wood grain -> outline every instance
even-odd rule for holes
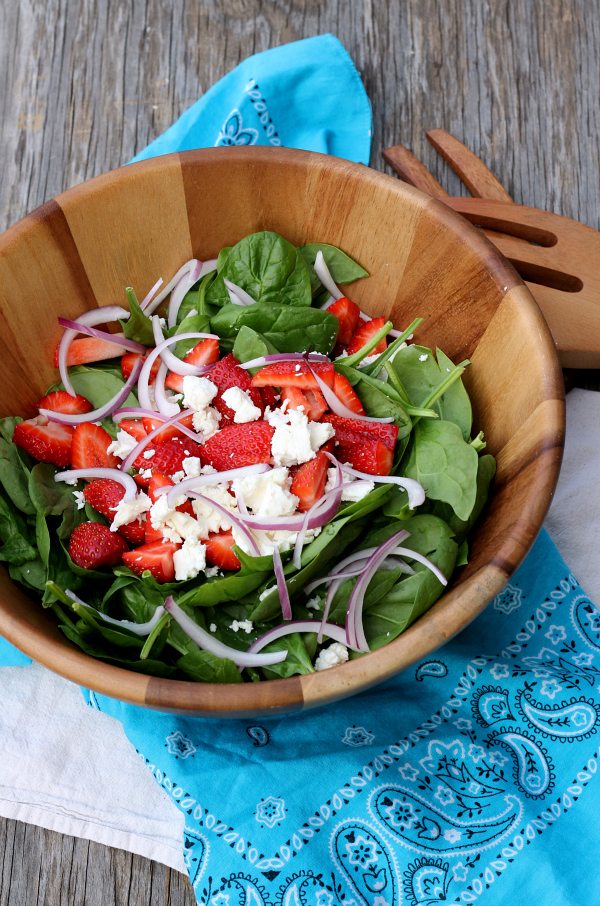
[[[67,188],[121,164],[167,128],[201,93],[250,53],[330,30],[342,40],[359,68],[374,109],[373,166],[384,169],[380,149],[402,142],[414,151],[451,195],[466,194],[459,181],[424,138],[426,129],[445,127],[485,160],[515,201],[554,211],[599,228],[600,166],[600,73],[600,7],[585,0],[446,0],[406,0],[402,4],[381,0],[326,0],[123,0],[114,4],[104,0],[0,0],[0,134],[4,158],[0,176],[0,230]],[[124,875],[114,871],[114,850],[11,822],[0,822],[1,883],[0,906],[18,906],[30,902],[94,906],[115,902],[136,904],[140,901]],[[153,892],[147,903],[193,904],[192,888],[172,872],[168,893],[153,884],[153,872],[168,871],[136,858],[137,881]],[[45,869],[47,881],[41,896],[30,895],[40,865],[61,865],[60,871]],[[599,389],[598,372],[582,372],[578,386]],[[14,850],[16,828],[23,842]]]

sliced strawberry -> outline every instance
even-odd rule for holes
[[[288,403],[287,409],[302,410],[304,414],[308,416],[310,405],[306,396],[303,391],[296,387],[281,387],[281,397],[282,405],[287,399]]]
[[[349,409],[357,414],[364,415],[365,413],[360,399],[352,387],[349,381],[341,375],[336,372],[334,384],[334,392],[340,401]]]
[[[252,403],[260,409],[262,417],[264,406],[260,392],[254,387],[252,380],[247,370],[241,367],[239,361],[231,353],[218,362],[209,374],[209,380],[218,387],[218,393],[211,405],[221,413],[220,428],[234,423],[235,412],[225,404],[222,398],[225,391],[233,387],[237,387],[249,393]]]
[[[319,389],[317,382],[310,369],[311,368],[329,387],[333,388],[334,378],[335,373],[333,364],[329,362],[312,362],[309,369],[307,362],[284,361],[268,364],[256,373],[252,380],[252,386],[257,387],[269,386],[286,387],[293,386],[302,389]]]
[[[133,467],[139,471],[158,471],[168,476],[183,470],[183,460],[189,457],[201,457],[201,446],[185,438],[183,440],[175,439],[155,444],[153,439],[146,448],[134,462]],[[149,453],[153,451],[151,456],[145,457],[144,453]]]
[[[74,397],[65,391],[53,391],[38,402],[38,408],[54,411],[66,414],[84,414],[93,410],[93,405],[84,397],[78,394]]]
[[[265,409],[268,405],[272,409],[278,405],[280,398],[273,388],[268,386],[259,388],[259,392]]]
[[[67,354],[66,361],[67,366],[70,366],[119,357],[123,355],[123,346],[111,342],[91,337],[82,337],[73,341],[70,346]],[[59,368],[58,355],[59,347],[57,346],[54,358],[54,367]]]
[[[197,366],[209,365],[218,361],[219,357],[219,345],[216,339],[209,338],[199,341],[186,355],[182,361]],[[166,387],[177,392],[183,392],[183,376],[171,372],[168,376],[165,382]]]
[[[318,421],[327,409],[328,405],[323,396],[320,390],[306,389],[303,392],[308,402],[309,407],[308,414],[309,420]],[[335,391],[335,382],[334,384],[334,393]]]
[[[40,415],[35,418],[21,422],[15,428],[12,441],[38,460],[63,467],[68,466],[71,462],[71,453],[74,431],[72,427],[54,422],[49,422],[45,416]]]
[[[173,554],[182,546],[168,541],[160,541],[142,545],[133,551],[129,551],[123,554],[123,562],[134,572],[139,575],[148,570],[158,583],[172,582],[175,577],[175,571],[173,559]]]
[[[307,511],[315,502],[323,496],[327,477],[327,472],[330,462],[324,452],[319,452],[315,459],[309,461],[300,466],[293,479],[290,492],[299,498],[298,509],[303,512]]]
[[[163,533],[161,529],[157,529],[153,528],[151,522],[150,518],[148,518],[144,525],[145,526],[144,541],[143,543],[147,545],[152,544],[156,542],[161,542],[163,539]]]
[[[159,443],[176,438],[181,440],[184,436],[178,427],[179,423],[166,426],[156,434],[151,443]],[[164,420],[156,418],[146,417],[141,420],[146,433],[147,434],[162,424]],[[193,413],[181,420],[182,425],[193,430]]]
[[[95,510],[103,515],[112,522],[117,506],[126,493],[124,487],[111,479],[99,479],[91,482],[84,490],[84,496],[86,500]],[[145,527],[146,517],[144,516],[141,522],[136,519],[132,522],[119,528],[118,532],[131,544],[135,546],[144,543],[145,537]]]
[[[121,462],[112,454],[108,454],[107,449],[113,441],[110,435],[101,427],[89,422],[81,424],[76,427],[73,435],[71,451],[71,464],[73,469],[95,468],[99,467],[108,468],[116,468]]]
[[[143,440],[147,433],[142,421],[138,419],[124,419],[119,422],[118,428],[128,433],[138,441]]]
[[[116,532],[111,532],[109,527],[99,523],[86,522],[76,526],[71,535],[69,545],[69,554],[73,562],[78,566],[85,569],[95,569],[102,566],[115,566],[121,563],[123,555],[128,551],[128,547],[123,537]]]
[[[220,568],[224,570],[237,570],[241,568],[241,563],[232,550],[235,542],[231,531],[226,533],[209,534],[208,540],[206,544],[206,561],[212,565]]]
[[[153,473],[148,488],[148,494],[154,504],[158,500],[157,489],[163,487],[173,487],[175,483],[162,472],[158,471]],[[190,500],[187,500],[182,504],[175,508],[180,512],[186,513],[195,518],[195,514]]]
[[[360,311],[357,305],[345,297],[341,297],[328,307],[328,312],[336,316],[340,324],[337,340],[339,344],[348,344],[351,340],[358,326],[360,318]]]
[[[269,463],[271,456],[271,441],[275,430],[266,422],[261,420],[253,422],[227,426],[208,440],[203,447],[203,459],[219,471],[223,471],[259,463]]]
[[[129,352],[122,356],[121,363],[121,370],[124,380],[127,380],[130,376],[136,363],[139,361],[145,361],[148,356],[141,356],[140,354]],[[154,384],[155,378],[161,363],[160,357],[158,357],[153,364],[151,369],[149,383]]]
[[[362,442],[339,441],[336,447],[336,457],[342,462],[348,463],[357,470],[368,474],[379,475],[389,475],[393,465],[393,452],[377,440],[370,440],[366,439]]]
[[[385,324],[385,318],[379,317],[366,322],[362,322],[352,337],[347,348],[348,355],[351,355],[360,350]],[[368,355],[375,355],[386,351],[387,347],[387,342],[384,337]]]
[[[366,436],[368,440],[378,440],[392,452],[394,451],[399,429],[397,425],[384,423],[358,420],[342,417],[332,413],[328,413],[322,417],[321,421],[330,423],[336,431],[335,439],[339,441],[360,442]]]

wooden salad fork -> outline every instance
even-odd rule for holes
[[[542,310],[554,338],[561,365],[567,368],[600,368],[600,233],[591,227],[557,214],[514,203],[505,189],[483,162],[461,142],[445,130],[435,129],[427,132],[427,138],[457,174],[473,197],[451,197],[417,158],[403,145],[394,146],[382,152],[384,159],[404,181],[438,198],[483,230],[521,275]]]

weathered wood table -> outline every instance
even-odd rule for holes
[[[600,4],[585,0],[235,0],[0,0],[0,231],[60,191],[124,163],[158,135],[214,83],[248,55],[301,38],[332,31],[344,43],[360,71],[373,106],[374,131],[371,165],[382,170],[381,149],[401,141],[419,156],[451,194],[466,194],[459,181],[425,141],[425,130],[441,126],[461,139],[490,166],[516,202],[556,211],[600,229]],[[0,905],[127,906],[191,906],[195,901],[188,879],[163,866],[130,854],[0,818]],[[577,384],[599,389],[598,373],[579,373]]]

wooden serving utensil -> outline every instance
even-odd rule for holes
[[[481,228],[521,275],[538,303],[548,323],[555,341],[561,365],[568,368],[600,368],[600,232],[569,218],[535,208],[515,204],[501,184],[482,161],[460,141],[444,130],[436,129],[427,133],[427,138],[450,165],[474,197],[450,197],[422,163],[404,146],[397,145],[382,152],[384,159],[404,181],[438,198]]]

